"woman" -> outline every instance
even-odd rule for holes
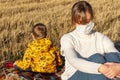
[[[100,33],[93,30],[94,24],[93,20],[92,22],[93,16],[93,11],[91,6],[88,2],[84,1],[80,1],[76,3],[75,3],[72,8],[72,21],[76,28],[75,30],[62,36],[61,41],[61,52],[64,56],[65,54],[65,71],[62,75],[62,80],[108,80],[112,79],[119,78],[120,70],[120,63],[119,65],[120,59],[120,54],[116,48],[114,46],[113,42],[106,36]]]

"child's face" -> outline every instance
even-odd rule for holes
[[[32,35],[33,40],[36,40],[35,36],[34,36],[32,32],[31,36]]]

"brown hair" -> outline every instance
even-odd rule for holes
[[[38,39],[39,38],[45,38],[47,34],[47,30],[45,25],[41,23],[37,23],[39,24],[35,24],[32,29],[32,34],[33,32],[34,37]]]
[[[90,15],[92,20],[93,18],[93,11],[91,6],[88,2],[84,1],[80,1],[76,3],[75,3],[72,8],[72,14],[71,12],[72,16],[72,22],[73,24],[77,23],[80,24],[84,24],[88,23],[88,20],[86,15],[87,11]]]

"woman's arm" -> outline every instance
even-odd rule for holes
[[[116,53],[120,54],[120,53],[115,47],[113,42],[106,36],[104,36],[103,39],[103,46],[105,53],[112,53],[110,52],[115,53]],[[112,77],[111,78],[116,76],[120,74],[120,63],[115,63],[113,62],[111,63],[108,62],[104,64],[108,65],[110,70],[108,74],[107,73],[108,77]]]
[[[74,48],[72,39],[70,38],[72,37],[67,36],[63,36],[61,39],[61,50],[64,54],[67,61],[74,67],[78,70],[89,73],[99,74],[98,69],[99,68],[101,64],[88,61],[84,59],[78,57],[77,54],[77,53]]]
[[[107,53],[114,52],[118,52],[119,54],[119,52],[115,47],[113,42],[106,36],[104,36],[103,39],[103,48],[106,54]]]

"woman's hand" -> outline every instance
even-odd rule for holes
[[[119,74],[115,77],[120,78],[120,74]]]
[[[109,74],[109,65],[102,64],[99,68],[98,71],[102,74],[109,78],[112,78],[110,77],[109,77],[108,72]]]
[[[112,78],[111,79],[115,77],[120,77],[119,73],[120,75],[120,64],[118,63],[108,62],[104,64],[104,65],[108,66],[108,70],[110,70],[105,74],[108,78]]]
[[[106,76],[107,77],[111,79],[115,78],[116,77],[120,78],[120,64],[118,63],[114,63],[108,62],[104,64],[102,64],[99,68],[99,72]]]

